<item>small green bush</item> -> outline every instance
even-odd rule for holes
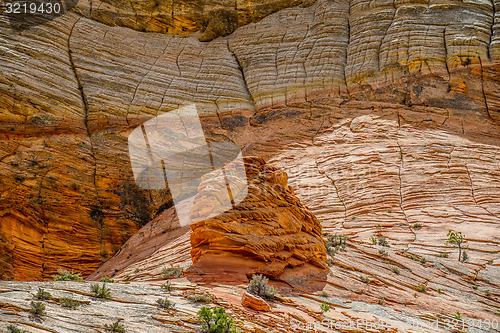
[[[160,288],[164,291],[169,292],[176,289],[170,282],[168,282],[166,283],[161,285]]]
[[[198,312],[198,317],[201,322],[202,332],[209,333],[231,333],[238,332],[234,324],[232,319],[225,313],[225,309],[221,307],[214,308],[213,310],[207,307],[202,307]]]
[[[171,265],[169,268],[164,268],[162,272],[163,277],[166,278],[178,278],[183,276],[183,270],[185,270],[181,267],[175,266],[175,267]]]
[[[36,299],[41,300],[50,300],[52,297],[52,295],[48,292],[44,290],[45,289],[39,287],[38,290],[37,294],[35,296]]]
[[[386,247],[390,247],[389,242],[388,244],[387,239],[385,236],[379,235],[375,235],[377,236],[371,236],[371,238],[370,239],[373,245],[378,245],[376,244]]]
[[[478,286],[474,285],[473,284],[472,289],[477,290],[478,290]]]
[[[165,297],[166,298],[161,298],[156,301],[157,305],[162,308],[167,309],[173,309],[175,306],[175,304],[169,300]]]
[[[448,258],[449,256],[449,254],[447,253],[440,253],[435,256],[437,257],[444,258]]]
[[[329,297],[328,293],[325,291],[323,291],[322,294],[323,297]]]
[[[42,302],[33,302],[33,300],[30,304],[30,309],[29,311],[31,314],[39,316],[39,315],[43,315],[45,312],[46,307],[45,306]]]
[[[463,319],[462,318],[461,315],[459,311],[457,311],[456,314],[453,315],[454,319],[459,320]]]
[[[378,299],[378,303],[381,305],[385,305],[386,303],[385,298],[382,297]]]
[[[412,254],[407,254],[407,257],[412,260],[415,261],[419,262],[423,264],[427,262],[426,258],[422,257],[420,258]]]
[[[393,267],[392,270],[395,274],[399,275],[400,273],[400,271],[398,267]]]
[[[25,331],[23,331],[17,327],[13,325],[9,325],[8,327],[7,325],[7,333],[22,333]]]
[[[101,282],[112,283],[116,282],[115,281],[105,276],[106,277],[101,278],[100,281]]]
[[[253,275],[251,280],[246,290],[251,294],[259,296],[265,299],[270,300],[274,299],[276,294],[276,290],[273,286],[268,286],[268,278],[262,276],[264,275]]]
[[[122,319],[118,319],[118,320],[111,324],[112,325],[106,324],[104,325],[106,329],[112,332],[126,333],[125,328],[119,323],[123,320]]]
[[[195,303],[208,303],[212,302],[213,298],[213,296],[207,293],[196,293],[192,294],[189,294],[187,297],[188,300]]]
[[[321,313],[325,313],[329,311],[330,309],[330,305],[325,302],[327,301],[325,301],[321,304],[320,309],[321,309]]]
[[[384,250],[379,250],[379,254],[385,257],[389,256],[388,252]]]
[[[101,287],[97,284],[95,284],[91,285],[91,292],[93,296],[99,298],[108,299],[108,300],[112,299],[111,294],[111,292],[109,288],[107,288],[105,283],[103,283]]]
[[[488,297],[490,297],[492,295],[490,291],[488,290],[485,291],[485,296]]]
[[[413,225],[413,229],[421,229],[423,225],[420,223],[416,223]]]
[[[421,285],[416,287],[417,291],[421,292],[425,292],[426,291],[426,287],[425,285]]]
[[[75,273],[71,272],[71,273],[65,270],[59,269],[58,272],[60,274],[56,275],[53,275],[53,280],[56,281],[83,281],[83,279],[80,275],[80,273]]]
[[[359,276],[360,280],[365,283],[368,284],[372,283],[371,282],[371,280],[367,277],[363,276]]]
[[[81,305],[81,302],[74,300],[66,298],[62,298],[58,300],[58,302],[61,306],[66,307],[72,309],[74,309]]]
[[[345,249],[347,237],[344,235],[340,235],[334,234],[336,235],[331,235],[327,237],[326,242],[326,248],[329,255],[333,257],[340,249]]]

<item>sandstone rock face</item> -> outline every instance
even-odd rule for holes
[[[121,281],[148,281],[162,279],[162,271],[169,266],[177,266],[185,268],[189,267],[192,263],[191,259],[190,232],[189,225],[181,228],[174,208],[173,207],[166,210],[147,224],[131,237],[114,256],[103,264],[94,272],[87,277],[91,280],[97,280],[103,277],[110,277],[113,279]]]
[[[127,134],[144,121],[182,105],[195,102],[202,112],[210,135],[230,137],[250,153],[269,158],[287,147],[278,138],[300,145],[316,131],[341,115],[346,118],[382,111],[392,113],[395,121],[414,123],[424,137],[423,124],[453,131],[459,138],[476,133],[474,140],[486,140],[496,148],[500,106],[499,95],[500,29],[499,2],[441,0],[430,3],[418,1],[335,1],[319,0],[310,6],[285,8],[299,3],[262,2],[282,9],[271,15],[238,14],[238,27],[233,34],[203,43],[197,39],[202,33],[190,35],[205,25],[195,18],[214,9],[233,8],[233,3],[205,2],[206,8],[200,11],[195,2],[175,1],[173,17],[195,17],[161,21],[162,12],[167,17],[169,3],[161,2],[150,28],[140,16],[136,23],[109,22],[105,8],[122,8],[125,13],[148,12],[149,3],[133,8],[118,2],[94,3],[91,15],[89,2],[81,1],[75,10],[45,24],[20,32],[12,29],[6,16],[0,16],[1,61],[0,82],[0,159],[1,163],[0,244],[3,264],[0,269],[5,276],[17,279],[47,279],[60,267],[90,273],[119,249],[129,237],[170,205],[168,193],[138,190],[134,185],[126,144]],[[327,217],[328,212],[342,215],[345,206],[339,201],[314,211],[322,218],[339,221],[336,217]],[[315,113],[320,118],[283,121],[272,130],[258,127],[286,117]],[[495,166],[493,162],[483,173],[493,184],[497,179]],[[125,27],[149,31],[180,33],[186,26],[185,36],[134,31]],[[398,189],[399,179],[392,170],[392,176],[382,181],[393,182],[388,187]],[[465,179],[464,166],[457,168],[461,178],[453,182],[460,188]],[[236,7],[255,12],[250,2],[238,1]],[[490,199],[485,199],[485,208],[492,211]],[[445,163],[437,162],[435,168],[445,170]],[[469,165],[473,184],[476,169]],[[306,200],[302,199],[309,207],[320,207]],[[477,190],[479,205],[484,196]],[[232,28],[231,19],[222,25]],[[289,131],[292,126],[303,131]]]
[[[245,292],[242,297],[242,305],[245,307],[253,309],[257,311],[270,311],[271,309],[269,305],[265,300],[260,297],[251,294],[247,292]]]
[[[89,18],[106,24],[127,27],[138,31],[142,31],[175,34],[190,34],[200,31],[199,39],[203,41],[210,41],[218,37],[230,34],[238,27],[252,22],[256,22],[268,15],[285,8],[297,6],[309,6],[316,0],[265,0],[256,2],[249,0],[224,1],[216,0],[187,0],[183,1],[165,0],[155,1],[151,0],[138,2],[128,2],[119,0],[105,1],[86,1],[78,2],[76,11]]]
[[[248,180],[248,196],[233,209],[212,218],[191,225],[191,240],[193,265],[186,274],[192,281],[214,281],[245,282],[254,274],[264,274],[277,280],[283,280],[293,285],[309,287],[305,281],[320,279],[325,270],[326,249],[321,234],[321,225],[311,212],[295,197],[292,190],[287,184],[287,175],[276,168],[268,166],[261,158],[245,158],[245,164]],[[211,198],[210,193],[220,189],[210,180],[209,184],[201,183],[197,197],[202,198]],[[192,215],[196,215],[198,211],[215,204],[202,199],[192,209]]]

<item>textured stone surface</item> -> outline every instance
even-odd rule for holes
[[[245,307],[253,309],[257,311],[270,311],[270,307],[268,303],[263,299],[260,297],[251,294],[247,292],[244,292],[242,298],[242,305]]]
[[[246,157],[245,164],[248,181],[248,194],[244,200],[234,208],[215,217],[191,225],[191,254],[194,265],[185,273],[192,281],[216,281],[245,282],[254,274],[264,274],[277,280],[283,280],[290,284],[305,288],[314,286],[314,279],[321,279],[325,272],[325,264],[326,252],[321,234],[321,225],[311,212],[294,196],[293,191],[287,184],[287,175],[276,168],[267,166],[263,159]],[[206,202],[210,196],[211,192],[220,190],[211,181],[207,184],[201,183],[197,197],[204,198],[192,207],[192,216],[207,206],[211,206],[213,202]]]
[[[112,27],[71,12],[43,25],[19,33],[10,29],[6,17],[0,16],[1,63],[0,92],[1,230],[6,263],[12,255],[13,269],[7,264],[0,269],[17,279],[47,279],[60,266],[89,273],[114,254],[127,239],[168,205],[169,197],[164,193],[142,192],[134,189],[126,145],[127,133],[143,121],[183,104],[197,102],[210,125],[224,124],[224,128],[209,129],[212,135],[228,135],[248,151],[268,157],[287,147],[277,140],[265,140],[275,134],[258,127],[280,117],[290,117],[295,114],[326,113],[337,104],[346,118],[351,112],[371,113],[382,108],[373,100],[390,103],[392,112],[399,108],[411,111],[415,122],[435,126],[456,124],[459,136],[474,133],[486,140],[498,140],[494,129],[499,119],[499,22],[498,1],[435,1],[431,3],[416,1],[375,2],[319,0],[309,7],[287,8],[238,29],[231,35],[206,43],[199,42],[196,34],[188,37],[140,32],[118,26]],[[305,119],[301,123],[283,122],[276,132],[289,132],[290,125],[304,130],[290,133],[287,140],[299,142],[313,130]],[[343,206],[338,203],[321,211],[342,212]],[[494,167],[483,172],[496,176]],[[86,2],[82,0],[80,13],[85,11]],[[400,181],[394,175],[385,181]],[[460,135],[461,122],[465,133]]]
[[[316,0],[264,0],[260,1],[242,0],[188,0],[178,1],[170,0],[131,2],[116,0],[110,1],[80,1],[76,7],[76,11],[87,17],[106,24],[127,27],[139,31],[154,32],[185,35],[190,34],[199,36],[200,40],[209,41],[220,36],[225,36],[231,33],[238,27],[252,22],[256,22],[268,15],[285,8],[297,6],[309,6]]]
[[[198,332],[201,325],[197,322],[196,313],[203,306],[222,306],[233,319],[242,333],[267,332],[278,333],[311,331],[323,321],[331,328],[318,328],[317,332],[336,332],[335,324],[343,326],[346,331],[369,332],[380,331],[375,329],[383,321],[402,332],[411,324],[417,322],[422,326],[415,326],[415,331],[426,333],[433,332],[443,333],[451,331],[447,323],[452,323],[453,314],[450,310],[444,314],[405,308],[399,305],[389,306],[359,302],[332,295],[328,296],[308,295],[288,295],[277,300],[270,311],[255,311],[241,306],[241,297],[245,292],[243,287],[221,285],[216,287],[208,288],[191,284],[182,278],[171,282],[176,289],[168,293],[161,290],[158,285],[131,283],[133,284],[108,283],[113,300],[99,300],[90,295],[90,282],[0,282],[0,329],[4,330],[9,325],[14,325],[21,329],[35,333],[51,331],[62,332],[105,332],[105,327],[122,318],[121,325],[129,332]],[[69,298],[86,303],[75,309],[63,308],[54,300],[44,302],[46,306],[46,314],[40,318],[35,318],[28,313],[33,296],[37,291],[40,286],[57,298]],[[185,297],[195,291],[209,293],[213,296],[213,302],[209,304],[192,303]],[[176,305],[173,310],[160,309],[156,304],[157,299],[166,297]],[[331,310],[324,314],[320,314],[320,306],[324,301],[331,306]],[[483,329],[469,327],[465,330],[472,332],[493,332],[483,326]],[[435,324],[438,319],[441,324],[438,328],[429,328],[429,323]],[[465,320],[473,318],[462,314]],[[489,316],[490,321],[496,317]],[[456,330],[461,328],[458,324]]]

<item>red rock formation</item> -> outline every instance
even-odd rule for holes
[[[325,278],[326,266],[324,262],[326,258],[325,244],[321,236],[321,225],[312,213],[299,200],[294,194],[292,189],[287,183],[288,179],[286,173],[265,163],[261,158],[245,158],[245,164],[248,180],[248,194],[244,200],[234,208],[215,217],[191,225],[191,240],[193,265],[186,274],[193,281],[212,281],[247,282],[249,277],[258,273],[302,287],[308,287],[309,282],[314,285],[314,279]],[[199,201],[192,209],[192,216],[213,204],[203,199],[212,195],[214,191],[218,191],[217,180],[212,180],[201,184],[197,196]]]
[[[265,300],[258,296],[253,295],[245,291],[242,297],[242,305],[245,307],[253,309],[257,311],[270,311],[270,307],[268,303]]]

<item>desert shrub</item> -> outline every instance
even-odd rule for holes
[[[421,285],[416,287],[417,291],[421,292],[425,292],[426,291],[426,287],[425,285]]]
[[[53,275],[53,280],[56,281],[83,281],[83,279],[80,275],[80,273],[69,272],[65,270],[61,269],[59,269],[58,272],[60,274],[56,275]]]
[[[62,298],[58,300],[58,302],[61,306],[66,307],[72,309],[74,309],[81,305],[81,301],[80,303],[79,301],[66,298]]]
[[[9,325],[8,327],[7,325],[7,333],[22,333],[25,331],[23,331],[17,327],[13,325]]]
[[[437,257],[444,258],[448,258],[449,254],[447,253],[440,253],[435,256]]]
[[[478,290],[478,286],[474,285],[473,284],[472,289],[477,290]]]
[[[321,304],[320,309],[321,309],[321,313],[325,313],[329,311],[330,309],[330,305],[325,302],[327,301],[325,301]]]
[[[252,294],[259,296],[265,299],[270,300],[274,299],[276,294],[276,289],[273,287],[268,285],[268,278],[263,276],[264,275],[253,275],[252,279],[247,287],[247,291]]]
[[[340,249],[345,249],[346,245],[346,241],[347,239],[345,235],[340,235],[334,234],[336,235],[331,235],[327,237],[326,242],[326,248],[329,255],[333,257]]]
[[[423,225],[420,223],[416,223],[413,225],[413,229],[421,229]]]
[[[412,260],[419,262],[423,264],[427,262],[426,258],[422,257],[420,258],[412,254],[407,254],[407,257]]]
[[[485,296],[488,297],[490,297],[492,295],[490,291],[488,290],[485,291]]]
[[[466,262],[469,258],[468,252],[465,250],[463,251],[462,262]]]
[[[385,236],[379,235],[374,235],[376,236],[371,236],[371,238],[370,239],[373,245],[378,245],[376,244],[386,247],[390,247],[390,246],[387,241],[387,239]]]
[[[101,278],[100,281],[100,282],[113,283],[114,283],[114,280],[111,279],[105,276],[106,277]]]
[[[386,303],[385,298],[382,297],[378,299],[378,303],[381,305],[385,305]]]
[[[399,275],[400,273],[400,271],[398,267],[393,267],[392,270],[395,274]]]
[[[232,319],[225,313],[225,309],[221,307],[214,308],[213,310],[207,307],[202,307],[198,312],[198,317],[201,322],[202,331],[208,333],[232,333],[238,331],[235,326]]]
[[[169,268],[164,268],[162,272],[162,276],[165,278],[175,278],[182,277],[183,275],[183,270],[185,270],[181,267],[171,265]]]
[[[156,301],[157,305],[162,308],[167,309],[171,309],[175,307],[175,304],[169,300],[169,299],[165,297],[166,298],[161,298]]]
[[[329,297],[328,293],[325,291],[323,291],[322,294],[323,297]]]
[[[193,294],[189,294],[187,297],[188,300],[195,303],[208,303],[212,302],[213,298],[212,295],[211,295],[207,293],[195,293]]]
[[[91,285],[91,292],[93,296],[99,298],[108,299],[108,300],[112,299],[111,294],[111,292],[109,288],[107,288],[105,283],[103,283],[101,287],[97,284],[95,284]]]
[[[371,282],[371,281],[368,277],[362,276],[359,277],[361,281],[367,284],[370,284]]]
[[[48,292],[44,290],[45,289],[39,287],[38,290],[37,294],[35,296],[36,299],[41,300],[50,300],[52,297],[52,295]]]
[[[123,320],[122,319],[118,319],[118,320],[109,325],[110,324],[106,324],[104,325],[106,329],[112,332],[126,333],[125,328],[119,323]]]
[[[33,300],[30,304],[30,308],[29,312],[34,315],[43,315],[45,312],[46,307],[45,306],[42,302],[33,302]]]
[[[388,252],[384,250],[379,250],[379,254],[385,257],[389,256]]]
[[[462,318],[461,315],[459,311],[458,311],[453,315],[454,319],[459,320],[463,319]]]
[[[161,290],[168,292],[169,292],[176,289],[170,282],[166,282],[168,283],[163,284],[160,286]]]

